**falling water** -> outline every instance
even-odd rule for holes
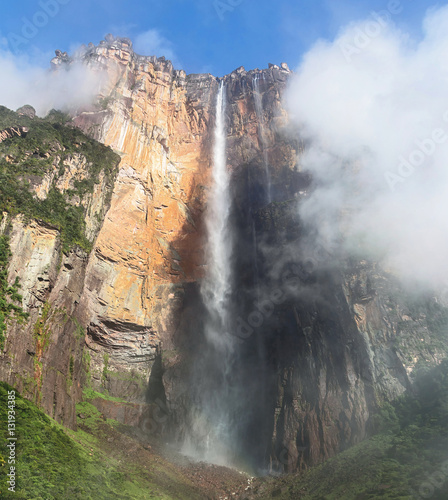
[[[207,274],[202,284],[201,290],[204,302],[211,319],[206,326],[206,334],[208,341],[214,343],[218,347],[226,348],[229,341],[229,301],[231,289],[231,260],[232,244],[228,223],[230,207],[229,176],[226,159],[226,148],[224,83],[221,83],[218,94],[216,112],[216,121],[214,137],[214,148],[212,177],[213,183],[207,208],[206,226],[208,239],[206,249]]]
[[[235,338],[231,334],[231,315],[232,269],[231,265],[232,249],[232,236],[229,224],[231,200],[229,186],[230,177],[227,169],[225,115],[226,104],[224,83],[221,82],[217,98],[212,177],[213,182],[207,207],[206,224],[207,234],[206,255],[207,271],[201,286],[201,293],[206,312],[204,327],[205,344],[201,346],[200,356],[195,363],[194,383],[195,389],[195,406],[192,410],[189,434],[184,451],[202,460],[227,465],[232,464],[237,453],[235,449],[236,435],[235,415],[238,414],[239,394],[239,384],[235,383]]]
[[[263,114],[263,110],[262,99],[260,91],[259,80],[259,74],[255,74],[253,78],[253,91],[256,115],[258,124],[258,134],[260,142],[263,158],[263,164],[265,172],[266,182],[266,195],[267,201],[269,204],[272,200],[271,193],[271,177],[270,177],[268,160],[266,144],[264,135]]]

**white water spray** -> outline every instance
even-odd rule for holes
[[[262,97],[261,96],[259,82],[259,74],[255,74],[253,78],[253,91],[255,108],[258,125],[258,134],[263,157],[263,164],[265,172],[266,179],[267,201],[269,204],[272,200],[271,191],[271,179],[269,171],[269,167],[266,144],[264,136],[263,113]]]

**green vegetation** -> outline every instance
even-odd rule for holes
[[[107,110],[109,105],[112,100],[112,97],[108,96],[110,97],[101,98],[99,101],[99,106],[100,106],[102,110]]]
[[[45,351],[49,344],[49,339],[51,332],[49,325],[47,323],[51,315],[51,304],[48,302],[46,302],[43,307],[41,315],[34,326],[33,332],[33,336],[36,342],[37,354],[40,355]]]
[[[65,499],[82,500],[197,499],[203,498],[188,479],[177,469],[144,449],[128,436],[120,433],[116,422],[104,419],[97,409],[87,402],[80,403],[77,407],[78,419],[78,431],[72,431],[65,429],[43,413],[32,403],[16,395],[16,461],[17,479],[15,492],[9,492],[7,482],[9,451],[6,447],[7,411],[7,391],[12,389],[6,384],[0,382],[0,425],[2,436],[0,443],[0,498],[22,500],[56,500]]]
[[[126,404],[130,403],[126,400],[122,398],[110,396],[107,392],[99,392],[94,390],[90,388],[87,388],[83,390],[83,397],[85,401],[93,400],[97,398],[100,398],[105,400],[118,402]]]
[[[103,439],[107,439],[107,434],[109,430],[108,426],[104,426],[104,422],[106,422],[113,427],[119,425],[117,421],[103,418],[101,413],[94,405],[87,401],[82,401],[76,405],[76,410],[81,419],[82,428],[90,434],[89,440],[96,442],[98,442],[98,438]]]
[[[104,354],[103,359],[104,364],[101,379],[103,384],[106,382],[108,371],[109,354],[105,353],[107,354]]]
[[[90,371],[91,357],[90,353],[86,347],[83,351],[82,357],[83,369],[84,370],[86,374],[90,376]]]
[[[75,333],[75,337],[79,340],[84,339],[85,335],[85,330],[76,318],[71,318],[72,322],[74,323],[76,328]]]
[[[397,324],[396,335],[391,342],[397,352],[413,370],[412,377],[415,378],[423,370],[433,365],[435,359],[442,359],[448,356],[448,309],[432,295],[413,294],[397,287],[390,295],[386,304],[389,309],[389,319]]]
[[[444,345],[445,350],[448,339],[448,308],[447,308],[436,302],[431,302],[428,306],[427,323],[428,328]]]
[[[350,500],[371,500],[379,498],[401,500],[416,498],[431,498],[435,500],[446,500],[448,496],[448,360],[445,360],[440,366],[419,377],[416,384],[416,394],[402,397],[394,405],[384,404],[374,422],[378,432],[376,436],[357,445],[301,475],[291,475],[264,481],[258,486],[257,498],[299,499],[310,500],[316,499],[333,500],[339,499]]]
[[[93,193],[94,186],[99,183],[101,171],[105,175],[108,185],[112,187],[112,181],[120,158],[109,148],[87,137],[78,129],[68,126],[69,117],[60,112],[53,111],[44,119],[20,116],[6,108],[0,106],[0,130],[13,126],[25,126],[30,129],[25,138],[14,137],[0,143],[0,210],[15,215],[20,213],[29,218],[41,219],[60,230],[64,252],[77,245],[89,252],[92,246],[85,235],[84,207],[72,201],[83,200],[86,194]],[[62,194],[56,187],[57,179],[65,173],[64,161],[76,154],[84,156],[87,162],[86,177],[74,182],[74,188]],[[48,195],[45,200],[40,200],[33,192],[31,188],[33,184],[39,184],[47,172],[53,171],[56,165],[58,172],[50,187]]]
[[[20,288],[20,284],[17,276],[14,282],[10,287],[7,280],[7,270],[9,259],[11,255],[8,238],[4,235],[0,235],[0,350],[4,350],[5,336],[7,326],[7,322],[10,317],[14,317],[20,321],[24,321],[28,318],[28,314],[23,312],[21,305],[22,297],[18,292]]]

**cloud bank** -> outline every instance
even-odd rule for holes
[[[73,110],[90,103],[96,98],[104,82],[104,75],[80,63],[72,64],[69,68],[53,72],[31,64],[27,59],[13,55],[7,51],[0,51],[0,104],[14,110],[25,104],[30,104],[36,109],[38,116],[44,116],[53,108],[65,111]]]
[[[316,229],[319,239],[332,249],[338,249],[359,257],[376,259],[408,281],[432,287],[447,287],[448,280],[448,6],[429,10],[423,22],[421,39],[416,40],[394,26],[392,12],[372,14],[368,19],[350,25],[343,29],[333,42],[319,41],[306,55],[291,82],[287,95],[287,106],[293,121],[310,144],[301,160],[302,168],[313,173],[314,187],[300,207],[301,218]]]

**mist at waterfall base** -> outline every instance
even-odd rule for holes
[[[300,215],[305,224],[312,226],[321,244],[333,251],[379,261],[413,289],[446,289],[448,282],[446,259],[448,247],[448,65],[448,6],[428,10],[422,26],[422,38],[416,39],[399,29],[390,21],[379,23],[374,17],[347,26],[333,42],[319,40],[306,55],[290,82],[286,100],[291,119],[309,145],[304,156],[300,158],[301,167],[313,175],[313,188],[300,205]],[[375,37],[369,36],[376,23]]]

